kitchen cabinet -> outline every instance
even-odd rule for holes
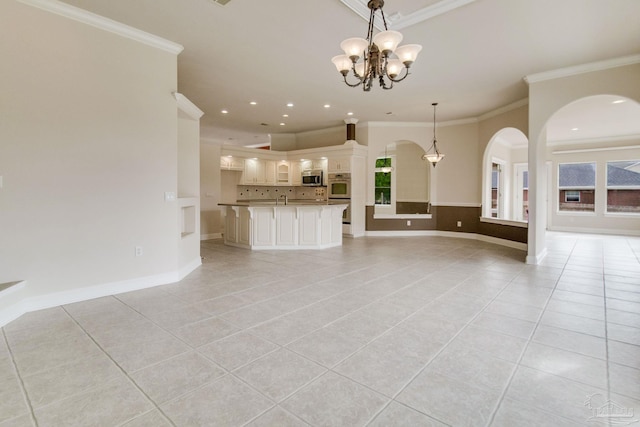
[[[350,158],[328,158],[328,173],[341,172],[350,172],[351,168],[350,167]]]
[[[220,157],[220,168],[224,170],[234,170],[243,171],[245,163],[244,164],[244,159],[239,158],[235,157],[225,157]]]
[[[286,250],[305,249],[323,249],[342,245],[342,212],[347,208],[347,204],[335,204],[265,205],[258,205],[222,204],[226,209],[225,220],[224,244],[232,246],[253,249],[282,249]]]
[[[277,163],[276,178],[276,185],[289,185],[290,181],[290,176],[289,172],[290,168],[289,163],[285,161],[282,161]]]
[[[302,174],[303,166],[301,162],[297,161],[293,161],[292,163],[291,161],[291,185],[294,186],[301,186],[302,184]]]
[[[258,159],[245,159],[244,164],[244,172],[242,180],[242,183],[246,185],[275,185],[276,181],[276,165],[275,161]]]
[[[262,164],[258,168],[258,183],[268,185],[276,185],[276,162],[272,160],[259,160],[259,165]]]
[[[258,168],[258,159],[245,159],[244,164],[244,171],[242,181],[245,184],[257,184]]]

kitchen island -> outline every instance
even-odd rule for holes
[[[342,213],[348,207],[346,203],[291,202],[286,205],[260,201],[262,202],[253,202],[220,203],[226,209],[224,240],[226,245],[259,250],[272,249],[285,250],[308,249],[323,249],[342,245]]]

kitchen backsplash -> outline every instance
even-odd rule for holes
[[[327,200],[327,188],[323,186],[319,187],[270,186],[265,186],[237,185],[237,201],[258,200],[273,200],[283,195],[287,195],[288,199],[293,200]]]

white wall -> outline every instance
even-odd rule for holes
[[[220,163],[221,147],[218,145],[204,143],[200,145],[200,171],[201,209],[200,213],[201,221],[201,238],[204,240],[212,238],[220,238],[222,233],[223,225],[221,215],[221,210],[218,204],[222,201],[221,192],[221,178]]]
[[[4,184],[0,191],[0,283],[18,280],[28,281],[18,296],[32,302],[26,310],[93,296],[108,289],[113,292],[156,284],[175,278],[178,267],[179,210],[176,203],[164,201],[165,192],[178,192],[177,107],[172,92],[176,92],[177,72],[176,54],[14,1],[2,1],[0,5],[0,14],[9,25],[0,25],[1,80],[0,171]],[[18,297],[12,299],[0,299],[0,324],[13,314],[8,313]],[[143,247],[143,256],[135,257],[135,246]]]
[[[547,196],[546,155],[546,125],[552,116],[563,107],[579,99],[589,96],[611,94],[632,99],[640,103],[640,86],[637,79],[640,74],[640,65],[635,57],[629,60],[624,59],[586,65],[576,69],[560,70],[550,74],[545,72],[542,76],[528,76],[530,100],[529,117],[529,202],[530,212],[527,263],[538,263],[546,255],[545,240],[545,232],[547,225],[547,206],[545,201]]]

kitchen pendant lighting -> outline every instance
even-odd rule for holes
[[[379,169],[385,174],[387,174],[393,171],[393,168],[390,162],[390,159],[387,154],[387,147],[385,147],[385,151],[384,166],[383,166]]]
[[[430,162],[435,167],[437,163],[445,157],[445,155],[439,152],[437,147],[436,132],[436,109],[437,103],[432,103],[433,109],[434,110],[433,114],[433,142],[431,146],[427,151],[421,158]]]
[[[394,83],[404,80],[409,74],[409,68],[416,59],[418,54],[422,50],[422,45],[414,44],[398,46],[404,36],[396,31],[388,30],[384,13],[382,9],[385,0],[370,0],[367,4],[370,10],[370,14],[367,38],[350,38],[343,41],[340,46],[346,54],[336,56],[331,60],[342,75],[346,84],[351,87],[363,86],[363,91],[370,91],[374,80],[378,80],[381,87],[387,90],[392,88]],[[385,30],[380,32],[374,36],[373,32],[375,15],[378,9],[382,18]],[[354,84],[347,81],[348,72],[353,70],[353,74],[357,80]],[[362,55],[363,61],[357,62]],[[399,77],[403,72],[403,76]]]

